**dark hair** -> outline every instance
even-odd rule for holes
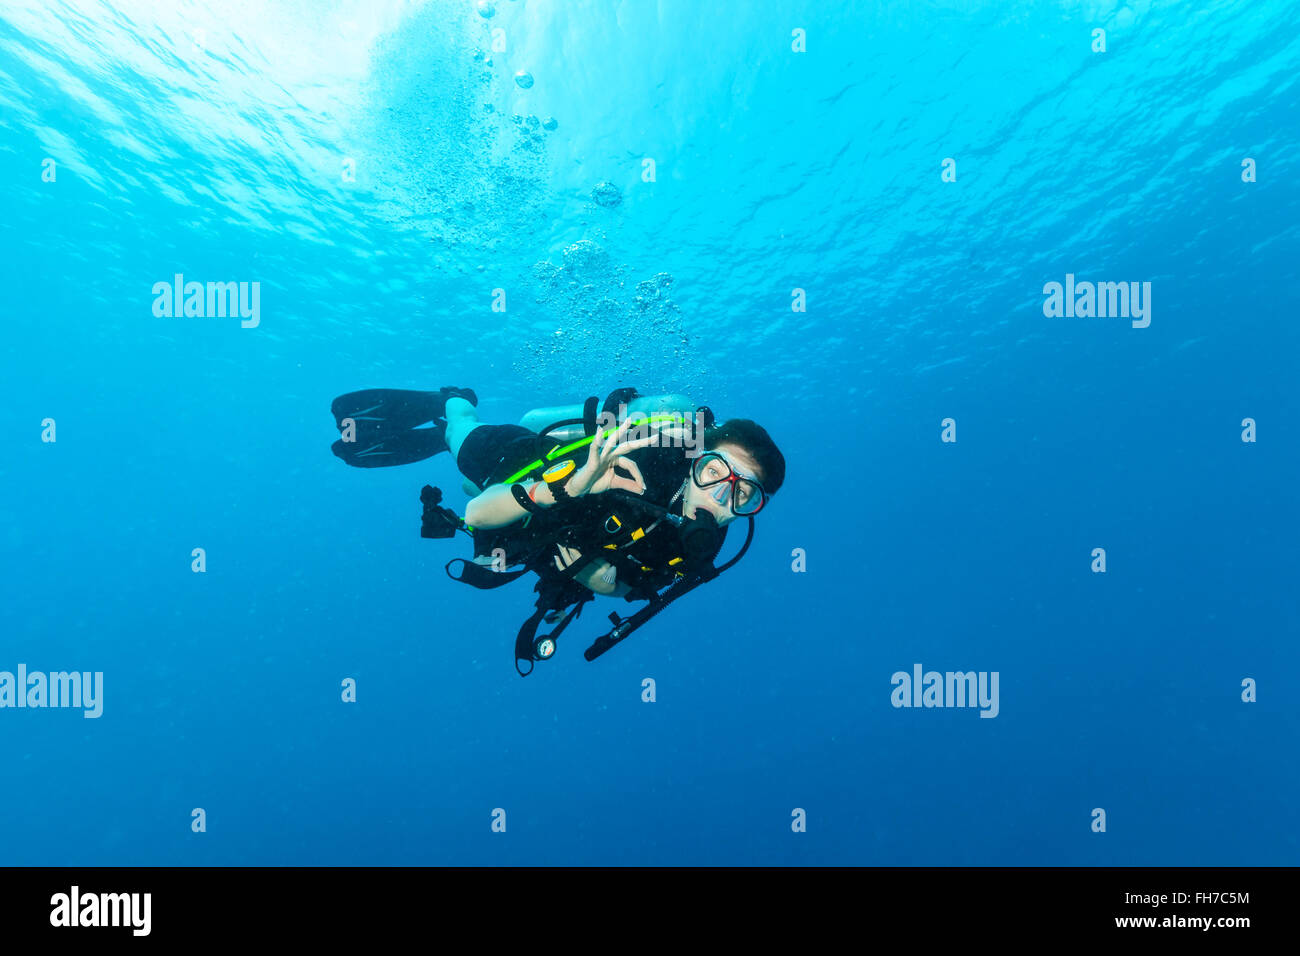
[[[761,473],[758,477],[768,495],[776,493],[784,482],[785,472],[785,458],[765,429],[752,420],[733,418],[705,430],[704,445],[707,450],[712,450],[724,443],[734,444],[744,449],[753,458]]]

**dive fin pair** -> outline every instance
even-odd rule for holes
[[[332,411],[343,437],[331,446],[333,453],[347,464],[357,467],[385,467],[411,463],[429,458],[449,449],[445,439],[445,405],[450,397],[464,398],[477,407],[477,397],[471,389],[445,387],[436,392],[392,389],[367,389],[342,395],[332,402]]]

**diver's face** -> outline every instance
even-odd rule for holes
[[[684,517],[694,518],[699,511],[706,511],[712,514],[720,526],[725,526],[738,517],[732,510],[732,482],[721,481],[709,488],[700,488],[693,479],[688,479],[683,509]],[[734,444],[724,443],[711,450],[726,459],[735,474],[755,479],[761,483],[762,477],[756,462],[745,450]],[[705,480],[723,477],[725,473],[719,464],[707,464],[705,468],[717,468],[716,473],[710,472],[704,476]]]

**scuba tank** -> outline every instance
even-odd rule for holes
[[[611,414],[619,425],[629,415],[656,415],[676,412],[686,416],[692,415],[697,408],[687,396],[675,393],[641,397],[636,388],[615,389],[606,400],[600,414]],[[521,426],[564,442],[570,442],[584,437],[584,404],[539,407],[526,413],[519,422]]]

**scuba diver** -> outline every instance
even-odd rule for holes
[[[649,602],[627,618],[611,613],[612,630],[594,641],[583,656],[590,662],[616,645],[676,600],[735,565],[750,547],[757,515],[784,481],[786,461],[764,428],[746,418],[717,422],[708,407],[695,408],[681,395],[642,396],[633,388],[616,389],[601,406],[596,396],[577,406],[533,410],[518,425],[481,423],[477,416],[477,395],[467,388],[445,387],[436,392],[371,388],[338,397],[331,406],[341,437],[331,446],[335,455],[353,467],[396,467],[449,451],[465,479],[464,491],[471,496],[461,517],[442,504],[442,490],[427,485],[421,490],[423,538],[447,538],[464,531],[474,539],[473,559],[454,558],[444,567],[449,577],[483,590],[505,585],[530,572],[537,574],[535,611],[520,628],[515,641],[516,670],[523,676],[554,655],[560,634],[596,594]],[[745,541],[735,556],[716,566],[730,524],[743,517],[748,523]],[[553,627],[547,634],[536,633],[544,621]]]

